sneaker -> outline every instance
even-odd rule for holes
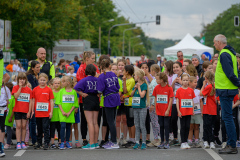
[[[131,142],[133,141],[128,141],[128,143],[124,145],[123,146],[123,147],[127,148],[131,148],[137,143]],[[140,143],[139,142],[139,144],[140,144]]]
[[[190,149],[191,148],[187,142],[185,142],[185,145],[187,149]]]
[[[144,143],[142,143],[141,150],[145,150],[147,147],[148,146]]]
[[[170,145],[173,145],[178,146],[180,144],[178,139],[173,139],[170,143]]]
[[[56,149],[56,145],[55,144],[51,144],[50,149]]]
[[[120,144],[120,138],[117,138],[117,144],[121,145]]]
[[[189,141],[187,142],[189,146],[193,146],[193,142],[191,140],[187,140]]]
[[[34,149],[40,149],[42,145],[40,144],[39,144],[35,146]]]
[[[29,147],[29,143],[27,142],[25,142],[25,146],[28,148]]]
[[[105,144],[101,146],[104,148],[109,147],[109,144],[112,142],[108,141],[104,143]]]
[[[159,145],[160,145],[160,141],[159,140],[155,140],[150,143],[146,145],[149,147],[155,147]]]
[[[4,157],[5,155],[4,151],[2,150],[0,154],[0,157]]]
[[[210,147],[207,141],[204,141],[204,145],[203,143],[204,147],[204,149],[209,148]]]
[[[225,142],[223,142],[222,145],[222,149],[226,147],[227,143]]]
[[[233,148],[229,145],[228,144],[225,148],[221,149],[218,151],[220,155],[221,154],[237,154],[238,152],[237,147]]]
[[[21,148],[23,149],[27,149],[27,146],[26,148],[25,143],[21,143]]]
[[[11,145],[7,144],[5,144],[4,147],[4,149],[7,149],[11,148]]]
[[[46,143],[43,147],[44,150],[48,150],[49,148],[49,144]]]
[[[174,140],[174,136],[173,133],[169,133],[169,140],[172,140],[170,141]]]
[[[103,146],[105,143],[105,141],[103,139],[99,145],[100,147],[104,147]]]
[[[237,141],[236,143],[236,147],[239,148],[240,148],[240,141]]]
[[[60,150],[64,150],[65,148],[64,142],[63,141],[60,145],[60,149],[59,147]]]
[[[128,143],[125,138],[123,138],[122,145],[124,145]]]
[[[82,146],[86,146],[88,143],[88,141],[87,140],[83,140]]]
[[[140,145],[139,143],[136,143],[133,148],[134,149],[139,149]]]
[[[97,143],[95,143],[95,147],[96,149],[100,148],[99,144]]]
[[[152,142],[150,140],[146,140],[146,144],[150,144]]]
[[[29,146],[33,146],[33,144],[30,140],[29,142]]]
[[[60,149],[60,147],[61,143],[58,143],[58,149]]]
[[[81,148],[81,144],[78,142],[76,143],[75,144],[76,148]]]
[[[222,143],[219,138],[220,137],[215,137],[215,142],[217,145],[221,145]]]
[[[201,148],[200,142],[198,141],[197,140],[194,144],[194,147],[197,148]]]
[[[170,149],[170,147],[169,143],[167,143],[164,145],[164,149]]]
[[[16,148],[17,150],[21,150],[22,148],[21,149],[21,144],[19,143],[17,143]]]
[[[214,142],[210,142],[210,149],[215,149],[216,148]]]
[[[86,144],[88,145],[83,146],[82,149],[95,149],[95,144],[89,145],[91,144]]]
[[[69,142],[69,144],[72,148],[72,142]]]
[[[187,149],[186,144],[187,143],[181,143],[181,147],[179,148],[183,149]]]
[[[72,147],[69,142],[66,142],[66,148],[71,149],[72,149]]]
[[[109,147],[104,148],[106,149],[116,149],[120,148],[118,144],[115,144],[111,142],[109,145]]]
[[[164,149],[164,147],[165,143],[163,142],[156,148],[159,149]]]

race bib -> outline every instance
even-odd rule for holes
[[[0,107],[0,116],[4,116],[5,108],[6,107]]]
[[[198,112],[201,111],[200,105],[201,104],[197,103],[195,104],[194,105],[194,112]]]
[[[205,99],[204,97],[203,105],[206,105],[207,100],[207,96]]]
[[[132,100],[132,106],[140,106],[140,97],[133,97]]]
[[[129,98],[125,98],[124,101],[124,105],[129,105]]]
[[[74,95],[63,95],[62,100],[63,103],[74,103]]]
[[[157,95],[157,103],[166,104],[168,103],[168,95]]]
[[[193,99],[182,99],[181,102],[181,108],[192,108],[193,107],[192,100]]]
[[[56,100],[54,100],[54,108],[59,108],[57,104],[55,104]]]
[[[37,102],[36,109],[36,111],[48,111],[49,105],[49,103],[47,103]]]
[[[20,93],[19,97],[18,97],[17,101],[25,102],[29,102],[30,98],[30,94],[26,93]]]

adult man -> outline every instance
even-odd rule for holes
[[[197,54],[193,54],[191,59],[192,61],[192,63],[195,67],[198,73],[198,74],[199,79],[202,72],[202,64],[200,64],[200,59],[198,55]]]
[[[137,65],[140,69],[140,64],[144,62],[146,62],[145,57],[145,55],[143,53],[141,56],[141,60],[139,60]]]
[[[48,75],[49,80],[50,80],[54,78],[55,78],[55,69],[53,64],[52,63],[52,62],[46,60],[46,51],[45,49],[41,47],[41,48],[38,49],[36,55],[37,55],[37,59],[36,60],[40,63],[41,69],[40,68],[40,73],[44,73]],[[28,68],[29,70],[31,66],[29,66]]]
[[[157,63],[155,64],[158,64],[161,69],[161,63],[162,63],[161,59],[161,55],[159,53],[157,56]]]
[[[205,54],[202,54],[201,57],[200,64],[204,64],[203,63],[205,59]]]
[[[10,63],[6,66],[6,70],[9,72],[13,72],[13,67],[14,61],[12,60],[10,60]]]
[[[219,96],[221,105],[222,113],[222,118],[225,124],[228,139],[226,147],[220,150],[219,151],[220,154],[225,153],[235,154],[239,152],[238,151],[236,147],[236,142],[237,138],[235,126],[233,119],[232,110],[232,103],[234,98],[238,93],[238,88],[240,87],[240,83],[238,80],[237,61],[236,57],[236,53],[232,47],[228,45],[227,44],[227,40],[225,36],[220,34],[216,35],[213,41],[215,46],[216,50],[220,51],[217,65],[216,70],[215,77],[215,81],[216,95]]]
[[[182,51],[178,51],[177,54],[178,60],[177,61],[181,62],[183,65],[183,55]]]
[[[80,66],[78,63],[78,56],[75,56],[74,58],[74,62],[70,63],[70,66],[74,67],[74,73],[77,73],[77,71]],[[80,64],[81,64],[81,63],[80,62]]]

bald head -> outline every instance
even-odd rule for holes
[[[216,35],[213,41],[214,43],[214,47],[217,49],[215,50],[221,51],[227,44],[227,39],[224,35],[220,34],[218,35]]]
[[[37,59],[40,61],[44,62],[46,58],[46,50],[45,49],[41,47],[41,48],[38,49],[36,55],[37,55]]]

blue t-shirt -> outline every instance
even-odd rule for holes
[[[74,73],[77,73],[78,67],[79,69],[79,64],[78,63],[74,61],[75,62],[70,63],[70,66],[74,67]]]
[[[145,95],[144,98],[141,98],[139,92],[137,88],[133,96],[132,101],[132,108],[146,108],[146,96],[147,92]],[[147,91],[148,87],[146,83],[144,83],[140,86],[141,90],[142,91],[146,90]],[[134,90],[134,86],[133,89],[131,90]]]

